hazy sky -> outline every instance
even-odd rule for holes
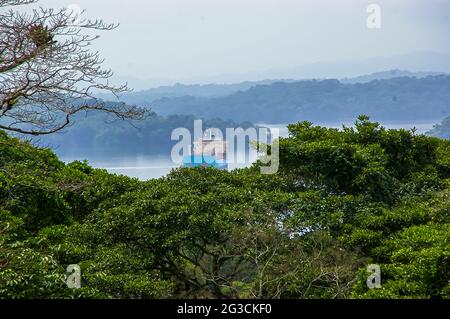
[[[214,75],[231,72],[243,73],[281,67],[287,67],[323,61],[357,60],[372,57],[402,54],[414,51],[435,51],[450,54],[450,0],[387,0],[379,1],[345,0],[140,0],[40,0],[40,6],[63,7],[76,3],[87,12],[87,16],[121,23],[120,28],[111,32],[101,33],[102,38],[96,42],[96,49],[100,50],[108,66],[114,69],[117,74],[145,78],[162,78],[179,79]],[[381,8],[381,29],[370,29],[366,27],[367,5],[377,3]]]

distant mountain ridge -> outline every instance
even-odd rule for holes
[[[196,84],[187,85],[178,83],[172,86],[163,86],[135,92],[126,93],[121,97],[121,101],[128,103],[126,104],[148,105],[157,100],[163,98],[174,98],[186,96],[205,97],[205,98],[222,97],[233,94],[240,91],[245,91],[257,85],[266,85],[281,81],[289,83],[294,82],[294,80],[285,79],[287,80],[266,80],[254,82],[248,81],[240,83],[230,84],[208,84],[204,85]],[[113,100],[115,96],[109,95],[99,95],[99,97],[105,100]]]
[[[152,110],[161,115],[180,114],[191,114],[204,118],[221,118],[236,121],[250,121],[256,123],[289,123],[301,120],[321,121],[328,120],[340,121],[351,120],[360,114],[366,114],[377,120],[439,120],[450,115],[450,76],[446,75],[422,77],[403,77],[381,80],[375,80],[365,83],[343,83],[337,80],[320,80],[303,81],[288,83],[280,82],[264,85],[258,85],[245,91],[240,91],[228,96],[216,98],[209,98],[188,96],[173,98],[163,98],[152,103]]]
[[[175,98],[187,96],[195,97],[212,98],[224,97],[242,91],[246,91],[259,85],[268,85],[279,82],[290,83],[303,81],[307,80],[281,79],[269,79],[260,81],[248,81],[232,84],[184,84],[178,83],[171,86],[162,86],[141,91],[126,93],[119,100],[132,105],[151,106],[154,101],[165,98]],[[444,73],[436,72],[414,72],[396,69],[395,69],[349,78],[340,79],[339,82],[352,84],[357,83],[366,83],[375,80],[391,79],[397,77],[410,77],[423,78],[430,76],[444,75]],[[99,95],[99,98],[106,100],[115,100],[116,98],[112,95]]]
[[[319,61],[311,63],[302,64],[297,66],[277,67],[258,71],[246,72],[229,72],[225,74],[221,74],[209,76],[200,76],[178,77],[174,79],[166,78],[139,78],[135,76],[122,76],[118,75],[112,79],[113,83],[118,84],[122,84],[128,82],[130,87],[137,91],[144,90],[165,85],[174,85],[179,82],[187,85],[194,84],[209,84],[213,83],[228,84],[240,83],[248,81],[256,82],[268,79],[291,79],[295,80],[322,79],[337,79],[352,78],[385,70],[408,70],[411,72],[433,72],[450,74],[450,53],[427,51],[417,51],[403,54],[399,54],[388,56],[380,56],[361,59],[352,59],[337,61]],[[147,71],[151,74],[151,70]]]
[[[370,82],[374,80],[381,80],[390,79],[398,77],[407,77],[424,78],[430,76],[446,75],[442,72],[412,72],[404,70],[393,69],[388,71],[376,72],[368,75],[364,75],[352,78],[346,78],[339,80],[343,83],[365,83]]]

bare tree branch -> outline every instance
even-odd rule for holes
[[[38,0],[0,0],[0,7],[12,6],[16,6],[20,5],[29,4],[36,2]]]
[[[18,133],[35,135],[50,134],[58,131],[69,125],[73,116],[80,111],[105,111],[121,119],[142,119],[146,113],[143,109],[115,103],[105,103],[96,99],[95,94],[104,91],[112,92],[116,96],[129,90],[126,85],[118,87],[110,85],[109,80],[113,74],[111,70],[102,69],[103,62],[98,53],[89,50],[92,42],[99,38],[92,34],[92,30],[105,31],[116,29],[117,24],[108,24],[100,20],[90,20],[77,16],[67,9],[59,10],[40,8],[26,12],[10,9],[5,12],[0,11],[0,128]],[[34,3],[36,0],[0,0],[0,7],[13,6]]]

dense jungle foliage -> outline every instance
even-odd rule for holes
[[[50,150],[38,148],[0,132],[0,298],[450,298],[450,142],[404,130],[387,130],[361,116],[354,128],[328,129],[305,122],[289,125],[290,137],[280,139],[280,171],[273,175],[261,175],[258,163],[251,168],[227,172],[210,168],[178,169],[163,178],[143,182],[126,177],[113,175],[80,162],[64,164]],[[82,289],[69,289],[66,284],[66,267],[71,264],[81,265]],[[378,264],[381,268],[381,289],[369,289],[366,284],[368,264]]]

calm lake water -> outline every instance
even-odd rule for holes
[[[141,180],[148,180],[162,177],[170,173],[174,169],[178,168],[182,165],[173,162],[170,156],[158,155],[160,156],[136,156],[132,157],[128,156],[120,157],[96,158],[87,158],[89,164],[95,168],[99,168],[106,169],[108,172],[119,175],[124,175],[137,178]],[[231,170],[251,166],[252,163],[256,161],[257,157],[255,156],[247,157],[245,163],[237,164],[229,164],[229,170]],[[76,158],[72,157],[67,159],[63,157],[63,161],[67,163],[77,160],[84,160],[84,157]]]
[[[153,156],[137,156],[131,157],[129,156],[119,157],[97,158],[86,158],[93,167],[106,169],[111,173],[120,175],[124,175],[137,178],[141,180],[147,180],[161,177],[167,175],[172,170],[181,166],[171,161],[170,154],[165,155]],[[409,129],[416,128],[418,134],[422,134],[430,130],[438,121],[425,121],[421,122],[381,122],[383,126],[390,129],[401,129],[399,128]],[[287,125],[283,124],[266,124],[260,123],[259,125],[271,128],[278,128],[281,137],[288,137],[288,132]],[[353,122],[343,123],[328,123],[315,123],[313,124],[333,128],[342,128],[342,124],[348,127],[353,127]],[[250,166],[256,159],[255,155],[251,158],[247,158],[246,163],[230,165],[230,170]],[[80,158],[62,158],[67,163],[76,160],[84,160],[85,158],[81,156]]]

